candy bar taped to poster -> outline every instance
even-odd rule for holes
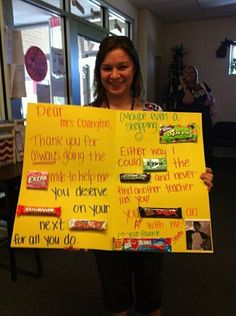
[[[213,251],[209,199],[207,187],[200,178],[201,173],[205,171],[201,119],[201,115],[196,113],[155,112],[149,111],[122,111],[67,105],[39,104],[29,104],[26,128],[25,150],[21,185],[11,243],[11,247],[48,248],[58,248],[101,249],[115,251],[151,251],[208,253]]]

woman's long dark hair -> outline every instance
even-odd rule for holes
[[[106,92],[102,84],[100,71],[102,62],[103,62],[107,54],[113,50],[119,48],[125,51],[129,55],[133,62],[134,66],[134,72],[133,81],[131,87],[131,94],[134,99],[139,99],[141,95],[143,88],[143,84],[140,64],[138,56],[135,48],[132,41],[128,37],[124,36],[109,36],[104,38],[99,46],[99,50],[97,54],[94,72],[94,100],[92,104],[94,106],[100,106],[104,103],[108,105],[108,101],[106,96]]]

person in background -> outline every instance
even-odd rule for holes
[[[114,315],[119,316],[128,316],[128,310],[132,308],[145,315],[159,316],[161,312],[162,298],[162,253],[152,252],[147,253],[137,252],[108,251],[94,250],[94,252],[101,281],[105,307]],[[139,59],[133,43],[128,37],[122,36],[111,36],[105,38],[100,45],[95,64],[94,92],[95,100],[90,106],[105,108],[115,110],[162,111],[161,107],[156,104],[141,100],[141,96],[143,87],[141,71]],[[209,167],[201,176],[202,179],[210,191],[213,177],[212,170]]]
[[[178,93],[176,101],[177,103],[177,111],[186,112],[198,112],[202,114],[202,120],[203,138],[204,144],[205,162],[207,166],[212,165],[212,129],[213,125],[212,120],[212,116],[215,115],[215,99],[211,93],[211,90],[207,84],[203,82],[199,82],[198,71],[196,67],[192,65],[189,65],[184,68],[183,74],[180,78],[180,82],[181,88]]]

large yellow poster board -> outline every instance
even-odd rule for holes
[[[78,106],[42,104],[38,103],[28,105],[23,173],[11,244],[12,247],[53,248],[63,248],[67,247],[129,251],[206,252],[213,252],[208,192],[200,177],[201,173],[205,170],[200,114],[194,113],[155,112],[143,111],[120,111]]]

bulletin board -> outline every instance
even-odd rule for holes
[[[201,114],[193,113],[160,112],[144,111],[124,111],[66,105],[55,105],[38,103],[28,105],[23,172],[11,244],[12,247],[48,248],[64,248],[68,247],[120,251],[198,252],[203,253],[213,252],[210,210],[208,191],[200,176],[205,169],[201,121]]]

